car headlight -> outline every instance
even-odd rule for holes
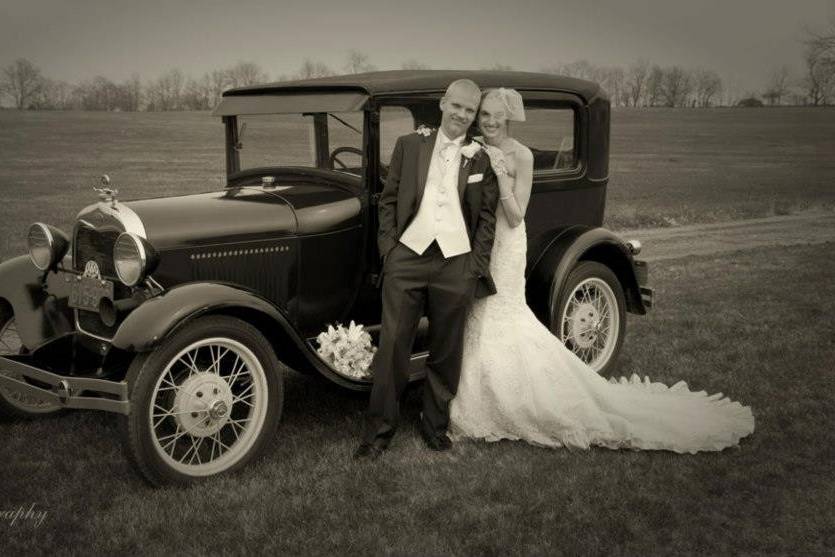
[[[119,279],[128,286],[134,286],[140,282],[154,270],[158,258],[155,252],[148,242],[136,234],[126,232],[119,235],[114,246],[113,254],[114,266]]]
[[[632,255],[636,255],[640,254],[642,247],[640,240],[632,239],[625,242],[625,243],[629,250]]]
[[[52,268],[63,258],[67,251],[70,243],[68,238],[63,232],[56,228],[42,223],[36,222],[29,227],[27,237],[27,241],[30,259],[37,268],[42,271],[46,271]]]

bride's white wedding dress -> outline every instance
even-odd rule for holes
[[[594,371],[568,349],[541,324],[526,304],[524,274],[527,244],[524,224],[511,228],[500,205],[496,212],[495,242],[489,266],[499,293],[474,302],[465,330],[461,376],[456,397],[452,400],[450,431],[452,438],[477,438],[486,440],[519,439],[538,445],[557,447],[563,446],[587,448],[592,444],[610,448],[661,449],[684,453],[719,450],[734,445],[754,431],[754,419],[750,408],[723,397],[721,393],[708,396],[705,392],[691,392],[683,381],[670,387],[633,374],[631,380],[608,381]]]

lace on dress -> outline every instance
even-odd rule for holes
[[[754,418],[751,409],[717,394],[690,391],[682,380],[671,387],[636,376],[606,380],[562,344],[536,317],[526,304],[524,271],[526,264],[527,239],[524,222],[515,228],[510,226],[500,205],[496,213],[496,228],[490,270],[497,287],[497,294],[474,301],[465,330],[461,376],[456,397],[452,400],[450,434],[455,438],[476,438],[492,441],[512,439],[550,447],[587,447],[595,445],[611,448],[662,449],[683,453],[720,450],[737,444],[741,438],[753,432]]]

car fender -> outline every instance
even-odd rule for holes
[[[367,390],[366,385],[343,377],[331,370],[314,352],[312,348],[296,331],[287,315],[279,308],[253,291],[230,284],[209,282],[194,282],[180,285],[144,302],[125,318],[111,342],[113,347],[130,352],[147,352],[152,350],[186,324],[201,316],[211,314],[223,314],[236,316],[256,326],[272,344],[281,363],[301,372],[317,371],[326,378],[344,387],[354,390]]]
[[[610,230],[600,227],[593,227],[577,225],[554,230],[549,239],[539,245],[545,245],[529,262],[526,292],[528,303],[540,320],[545,323],[549,323],[551,309],[557,303],[557,299],[571,271],[580,260],[598,261],[612,269],[622,285],[626,299],[627,309],[631,313],[646,314],[646,309],[642,300],[633,257],[623,240]]]
[[[19,336],[24,347],[31,351],[51,340],[74,330],[70,312],[67,306],[68,288],[56,273],[51,271],[45,272],[36,268],[28,256],[19,256],[0,263],[0,300],[11,306],[15,319]]]
[[[152,350],[166,338],[188,322],[204,314],[215,313],[226,308],[242,308],[255,310],[267,315],[282,326],[289,327],[287,319],[277,307],[257,294],[249,290],[223,283],[199,282],[179,285],[144,302],[127,315],[119,327],[111,342],[114,347],[131,352],[144,352]]]

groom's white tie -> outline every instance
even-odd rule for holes
[[[456,154],[459,147],[455,142],[451,141],[445,141],[441,146],[439,150],[439,154],[441,158],[445,164],[449,164]]]

